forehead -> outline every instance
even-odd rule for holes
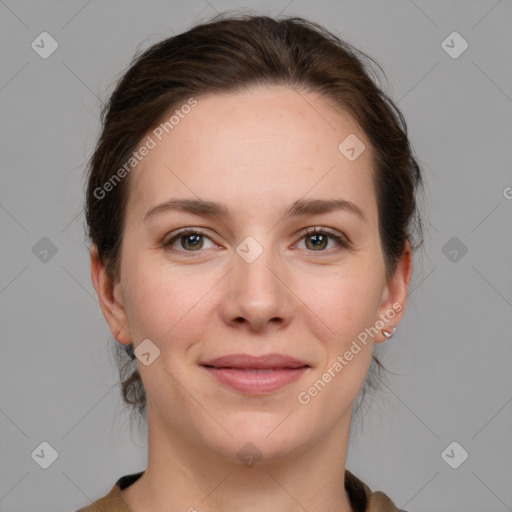
[[[192,197],[230,204],[233,210],[246,208],[254,211],[290,203],[307,194],[316,197],[342,197],[357,203],[363,208],[371,210],[375,206],[372,175],[370,145],[364,133],[350,115],[314,94],[297,91],[286,87],[274,87],[248,90],[238,93],[196,97],[187,108],[176,107],[163,118],[163,123],[148,134],[152,147],[131,173],[129,210],[140,219],[150,206],[173,197]],[[346,140],[359,144],[356,151],[367,148],[352,162],[340,148],[340,143]]]

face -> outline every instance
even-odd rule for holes
[[[130,174],[130,189],[121,254],[120,281],[111,284],[93,254],[93,277],[107,321],[120,342],[142,345],[148,365],[136,360],[147,395],[149,427],[172,439],[184,440],[234,460],[239,449],[250,441],[268,460],[316,444],[330,432],[345,430],[350,423],[351,407],[367,375],[374,343],[387,339],[378,331],[397,325],[403,312],[410,273],[410,254],[406,252],[393,277],[387,281],[379,235],[377,204],[373,183],[369,140],[350,116],[315,95],[278,87],[236,94],[196,97],[197,104],[168,133],[150,134],[156,144]],[[350,159],[337,147],[351,134],[367,147],[356,159]],[[261,370],[256,371],[250,356],[274,356],[257,360]],[[224,356],[234,357],[204,365]]]

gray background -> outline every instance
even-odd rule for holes
[[[512,188],[512,58],[512,3],[508,1],[314,1],[293,0],[236,2],[227,0],[161,1],[77,1],[57,2],[0,0],[1,103],[0,284],[1,325],[0,392],[0,512],[72,511],[106,494],[119,477],[146,468],[146,440],[129,429],[128,414],[122,407],[111,349],[112,339],[102,316],[91,281],[82,217],[83,173],[98,134],[100,99],[105,100],[135,52],[226,9],[251,8],[255,13],[297,15],[320,22],[379,61],[387,75],[389,92],[408,120],[412,142],[423,166],[427,187],[425,248],[416,265],[407,313],[394,338],[386,345],[384,362],[393,373],[387,393],[381,393],[351,440],[347,467],[376,490],[381,489],[399,506],[411,511],[512,511],[512,313]],[[30,46],[42,31],[48,31],[60,46],[48,59],[42,59]],[[455,30],[470,44],[459,58],[450,57],[440,44]],[[59,453],[49,469],[42,469],[30,455],[45,440]],[[455,470],[440,455],[454,440],[470,454],[467,460]],[[46,236],[58,251],[44,256],[40,249],[48,244]]]

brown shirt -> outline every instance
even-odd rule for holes
[[[355,512],[408,512],[397,508],[387,495],[380,491],[372,492],[369,487],[349,471],[345,469],[345,488],[349,496],[351,504]],[[117,481],[112,489],[107,495],[88,506],[75,512],[131,512],[124,500],[122,496],[121,491],[136,481],[144,472],[132,474],[123,476]]]

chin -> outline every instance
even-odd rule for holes
[[[241,463],[249,467],[255,464],[270,464],[278,462],[310,442],[312,436],[306,432],[299,429],[298,425],[291,421],[291,417],[285,420],[286,414],[277,415],[251,413],[246,414],[244,418],[224,424],[225,428],[234,437],[230,437],[227,433],[222,433],[214,439],[209,438],[202,441],[210,446],[217,455],[236,463]],[[211,431],[204,433],[211,436]]]

